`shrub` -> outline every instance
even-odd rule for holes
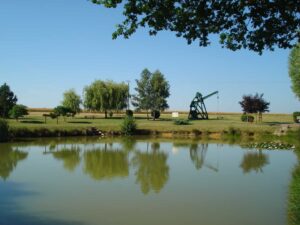
[[[133,111],[131,110],[126,110],[126,116],[131,116],[132,118],[133,115]]]
[[[0,142],[3,142],[8,140],[9,138],[9,126],[6,120],[2,119],[0,119]]]
[[[244,122],[254,122],[254,117],[250,115],[244,114],[241,116],[241,120]]]
[[[189,125],[190,124],[189,120],[183,119],[176,119],[175,121],[174,119],[174,124],[177,125]]]
[[[238,129],[231,127],[229,127],[228,132],[229,135],[234,136],[242,134],[240,133],[242,132]]]
[[[154,119],[158,119],[160,116],[160,111],[156,110],[152,110],[151,113],[151,117]]]
[[[293,119],[295,123],[300,123],[300,120],[297,120],[297,117],[300,117],[300,112],[294,112],[293,115]]]
[[[123,134],[128,135],[133,135],[135,133],[136,129],[137,126],[135,121],[133,117],[131,116],[126,116],[123,121],[121,126],[121,130]]]

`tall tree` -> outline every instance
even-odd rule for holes
[[[82,102],[81,97],[78,95],[76,93],[74,89],[67,90],[69,91],[64,92],[63,97],[62,105],[67,108],[68,108],[72,111],[73,115],[80,112],[80,106]]]
[[[292,49],[292,50],[289,57],[289,75],[291,79],[292,85],[292,87],[291,85],[293,91],[299,100],[300,100],[300,43],[298,43],[298,45]]]
[[[4,118],[6,118],[9,116],[9,112],[17,102],[17,98],[13,92],[11,91],[9,86],[5,83],[1,86],[0,87],[0,116]]]
[[[138,80],[136,80],[137,87],[135,89],[137,94],[133,96],[133,104],[137,109],[142,110],[147,110],[147,119],[149,110],[155,110],[162,111],[168,108],[167,99],[170,95],[169,91],[170,87],[168,82],[165,78],[163,74],[158,70],[153,73],[151,73],[148,69],[144,69],[141,74],[141,78]]]
[[[146,110],[147,112],[147,118],[149,118],[149,112],[148,112],[151,108],[151,94],[152,90],[151,85],[151,79],[152,75],[150,71],[148,69],[144,69],[141,74],[140,76],[141,76],[139,80],[136,79],[136,83],[137,87],[136,86],[135,90],[137,93],[137,95],[133,95],[132,100],[132,104],[139,110]]]
[[[120,110],[126,108],[127,104],[128,90],[128,85],[123,82],[121,83],[116,83],[112,81],[107,81],[97,80],[88,86],[84,89],[84,107],[90,110],[100,111],[104,111],[105,115],[105,118],[107,118],[107,114],[109,110]]]
[[[108,8],[123,7],[124,21],[117,26],[117,30],[113,34],[113,39],[122,36],[128,39],[138,28],[143,27],[149,28],[149,35],[156,35],[158,31],[167,30],[174,32],[176,36],[185,38],[189,44],[197,40],[200,46],[208,46],[211,42],[209,37],[219,36],[219,41],[222,46],[234,51],[242,48],[261,53],[265,49],[274,50],[275,47],[284,48],[291,48],[295,42],[300,41],[300,4],[299,0],[289,1],[276,0],[268,1],[238,1],[210,0],[206,1],[200,0],[151,0],[147,1],[141,0],[89,0],[96,4],[100,4]]]

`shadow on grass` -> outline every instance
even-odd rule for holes
[[[93,122],[85,121],[69,121],[66,123],[79,124],[90,124]]]
[[[44,124],[44,122],[43,121],[31,120],[23,120],[19,122],[24,123],[37,124]]]
[[[269,125],[273,126],[271,125],[277,125],[290,124],[294,124],[291,122],[279,122],[273,121],[275,122],[263,122],[263,124]]]

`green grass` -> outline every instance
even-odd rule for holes
[[[189,126],[179,126],[174,124],[174,119],[171,118],[171,113],[167,114],[163,114],[160,119],[155,121],[146,119],[144,114],[135,114],[138,129],[164,132],[185,131],[190,132],[194,130],[213,132],[221,132],[226,131],[230,128],[239,129],[242,133],[243,131],[262,132],[274,132],[282,123],[293,123],[292,116],[288,114],[268,114],[264,115],[262,123],[245,123],[240,120],[241,114],[219,114],[218,117],[222,117],[222,119],[218,119],[216,114],[210,116],[210,120],[205,120],[191,121]],[[45,128],[50,130],[61,129],[65,130],[80,129],[95,127],[103,131],[120,131],[122,120],[122,116],[116,114],[117,118],[104,119],[102,114],[93,114],[97,119],[87,119],[84,117],[92,118],[87,114],[80,114],[73,118],[67,118],[65,122],[61,117],[58,124],[56,124],[56,119],[47,118],[47,123],[44,123],[43,113],[30,113],[30,114],[18,122],[14,120],[9,120],[9,124],[12,129],[21,128],[25,128],[31,130]],[[187,119],[187,114],[181,113],[180,119]]]

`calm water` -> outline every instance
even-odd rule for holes
[[[254,150],[232,145],[185,141],[159,140],[121,140],[77,139],[55,140],[47,139],[40,142],[0,144],[0,224],[59,224],[148,225],[158,224],[165,225],[222,225],[286,225],[287,192],[292,170],[297,158],[291,150]]]

